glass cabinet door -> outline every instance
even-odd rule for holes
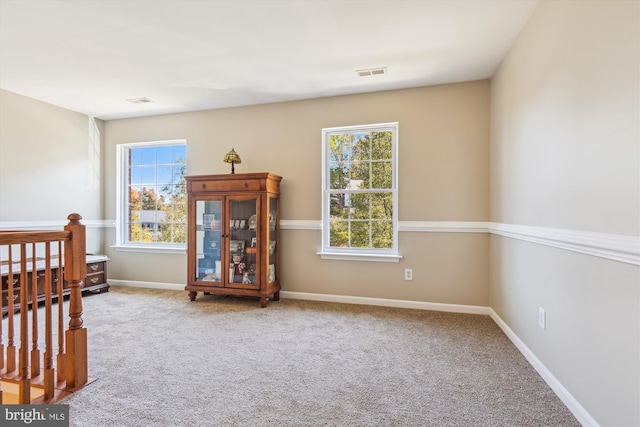
[[[231,198],[229,201],[229,251],[229,266],[228,283],[234,287],[259,287],[257,258],[259,240],[258,209],[258,197],[249,199]]]
[[[221,236],[222,234],[222,200],[196,200],[196,249],[196,280],[207,282],[222,282]]]
[[[277,223],[276,219],[278,218],[278,199],[270,197],[268,199],[268,211],[269,219],[267,236],[269,240],[268,249],[268,257],[267,255],[268,262],[267,279],[270,284],[276,281],[276,270],[278,251],[278,243]]]

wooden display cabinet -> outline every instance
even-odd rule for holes
[[[217,175],[187,176],[188,208],[188,275],[186,289],[191,300],[195,300],[198,292],[218,294],[259,297],[261,307],[266,307],[270,297],[275,301],[279,301],[280,281],[280,259],[279,255],[280,229],[280,176],[268,173],[248,173]]]

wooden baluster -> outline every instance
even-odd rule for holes
[[[30,404],[30,384],[28,360],[28,292],[28,277],[26,256],[26,244],[21,242],[20,247],[20,337],[19,360],[19,385],[18,404]]]
[[[15,293],[14,286],[16,282],[13,276],[13,264],[12,245],[8,245],[8,292],[7,296],[8,300],[7,322],[8,320],[7,331],[8,339],[6,353],[7,354],[6,361],[6,374],[16,371],[16,348],[14,342],[15,333],[14,328],[14,318],[15,312],[14,301]]]
[[[32,252],[31,256],[32,260],[31,285],[31,302],[32,324],[32,343],[31,358],[30,362],[31,366],[31,378],[37,378],[40,374],[40,351],[38,345],[38,336],[39,338],[38,329],[38,305],[37,296],[39,295],[38,288],[38,278],[36,254],[37,249],[36,247],[36,243],[32,243]]]
[[[71,232],[71,239],[65,242],[65,276],[68,280],[70,291],[69,318],[69,328],[66,332],[67,352],[67,361],[66,384],[67,389],[77,388],[87,383],[88,379],[87,350],[87,329],[82,327],[82,301],[81,288],[82,282],[86,276],[86,235],[85,226],[80,223],[81,216],[75,213],[68,216],[69,224],[65,226],[65,230]]]
[[[52,353],[53,349],[52,338],[52,282],[51,259],[51,243],[45,243],[45,342],[44,365],[44,400],[48,401],[54,398],[54,373]],[[60,300],[60,305],[64,302]]]
[[[61,382],[65,381],[66,375],[66,360],[64,338],[64,277],[63,272],[64,268],[63,245],[62,241],[58,241],[58,272],[57,276],[58,310],[58,352],[56,360],[57,376],[57,382]]]

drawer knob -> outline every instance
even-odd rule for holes
[[[99,265],[97,264],[92,264],[91,263],[90,268],[92,271],[96,271],[99,267]]]
[[[98,283],[99,279],[99,277],[93,277],[95,278],[91,278],[90,280],[92,284],[94,284]]]

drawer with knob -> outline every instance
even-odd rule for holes
[[[20,289],[18,288],[14,288],[12,298],[14,305],[15,308],[17,308],[20,302],[19,295],[20,297]],[[2,306],[4,310],[8,307],[9,298],[9,294],[10,295],[8,290],[2,290]]]
[[[87,262],[87,270],[86,268],[87,276],[83,282],[82,289],[85,290],[99,290],[106,287],[108,288],[107,281],[106,265],[107,265],[106,261],[98,261],[96,262]]]
[[[70,291],[68,284],[66,280],[62,281],[63,275],[58,266],[56,261],[53,265],[48,277],[46,270],[38,268],[35,275],[30,271],[25,275],[27,298],[27,302],[30,306],[34,301],[40,302],[45,300],[47,289],[47,280],[50,276],[51,284],[51,291],[53,299],[59,298],[60,294],[64,295],[68,295]],[[107,265],[108,257],[101,255],[87,255],[86,276],[81,285],[81,290],[94,293],[108,291],[109,285],[107,282]],[[1,288],[2,294],[0,307],[3,314],[8,312],[9,299],[13,299],[15,311],[19,309],[20,297],[20,289],[22,280],[19,272],[19,265],[15,265],[11,278],[4,268],[1,283]],[[35,280],[35,298],[33,297],[34,291],[34,278]],[[13,296],[9,291],[11,286],[13,289]],[[62,289],[58,286],[62,282]]]

